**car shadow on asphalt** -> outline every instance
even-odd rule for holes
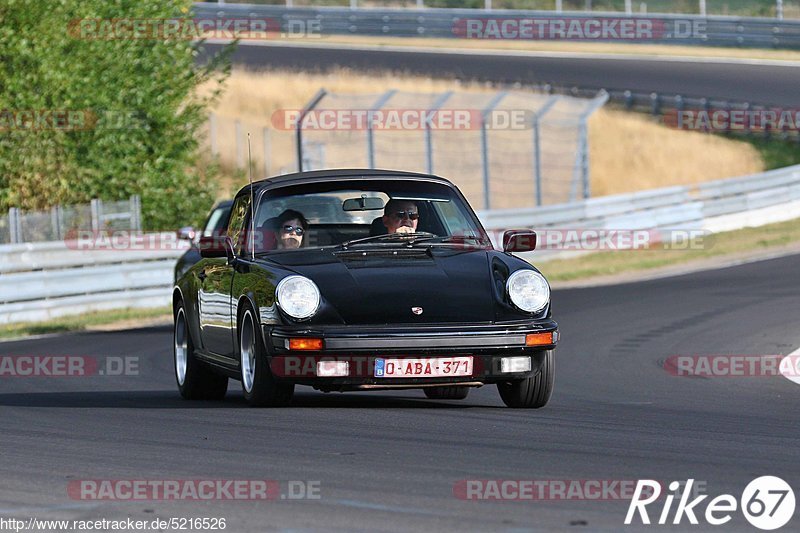
[[[230,391],[223,401],[186,401],[173,391],[156,390],[152,391],[21,392],[0,394],[0,407],[71,408],[123,408],[146,409],[219,409],[250,408],[239,391]],[[448,409],[485,408],[499,408],[500,405],[475,404],[467,400],[458,401],[430,400],[418,393],[422,397],[381,395],[377,393],[335,393],[325,394],[308,391],[296,393],[291,405],[281,409],[312,408],[405,408],[422,409],[427,408]]]

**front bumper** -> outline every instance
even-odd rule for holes
[[[321,390],[398,389],[451,385],[476,386],[530,377],[539,372],[546,351],[554,349],[559,339],[557,323],[550,318],[537,321],[513,324],[473,326],[469,325],[413,328],[379,327],[308,329],[279,327],[264,325],[264,338],[272,372],[277,379],[315,387]],[[380,358],[401,358],[428,359],[470,355],[473,359],[472,373],[468,376],[383,378],[375,376],[375,359]],[[324,377],[316,375],[318,361],[348,361],[348,376]],[[529,356],[531,360],[531,370],[526,372],[502,372],[500,362],[502,357]],[[295,351],[289,349],[289,340],[300,338],[323,339],[323,349],[314,351]],[[527,335],[552,332],[552,342],[547,344],[526,345]]]

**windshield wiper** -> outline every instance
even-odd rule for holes
[[[351,246],[372,242],[383,241],[408,241],[409,246],[413,244],[420,238],[435,238],[435,235],[427,232],[416,232],[412,233],[400,233],[386,234],[356,239],[344,242],[337,246],[342,249],[346,249]]]
[[[434,238],[425,239],[421,244],[427,245],[442,244],[461,244],[468,241],[483,245],[487,244],[485,240],[478,236],[474,235],[448,235],[450,236],[432,237]],[[418,241],[416,240],[410,244],[414,244]]]

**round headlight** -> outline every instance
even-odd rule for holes
[[[524,311],[532,313],[542,310],[547,304],[550,298],[550,289],[545,277],[533,270],[524,269],[514,272],[509,278],[506,285],[509,297],[515,306]]]
[[[293,318],[300,319],[308,318],[314,315],[318,310],[320,303],[320,293],[316,285],[309,279],[305,277],[296,275],[292,275],[285,278],[279,282],[276,290],[277,302],[281,309]]]

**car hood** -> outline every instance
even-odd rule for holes
[[[400,324],[414,323],[491,322],[495,316],[495,302],[486,250],[473,250],[429,247],[400,248],[359,247],[349,250],[303,250],[271,255],[269,259],[287,269],[312,279],[320,289],[325,306],[331,306],[345,324],[357,325]]]

